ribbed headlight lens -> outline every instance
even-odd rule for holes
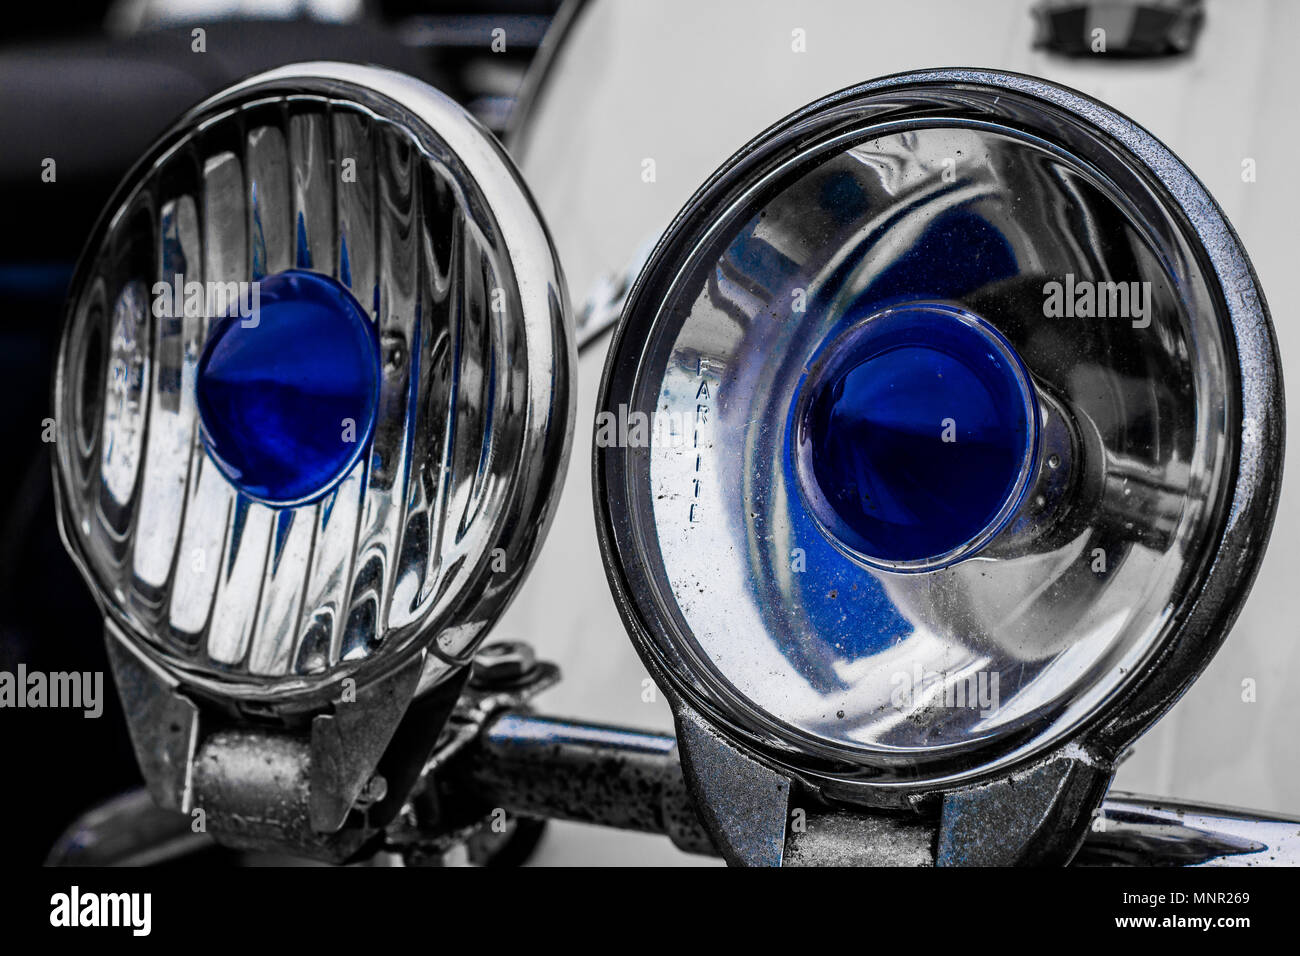
[[[335,698],[341,679],[382,674],[427,651],[424,687],[467,658],[519,583],[548,520],[568,446],[574,353],[559,267],[536,211],[501,148],[454,104],[418,81],[385,71],[334,64],[303,64],[254,78],[197,107],[158,142],[125,181],[93,237],[74,284],[55,388],[58,436],[57,482],[63,535],[108,615],[142,652],[210,696],[309,708]]]

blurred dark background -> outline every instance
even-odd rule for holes
[[[58,539],[51,492],[49,447],[42,442],[42,422],[50,415],[49,378],[60,327],[65,291],[84,240],[115,186],[149,143],[189,106],[246,75],[296,61],[323,59],[379,64],[420,77],[455,98],[497,133],[506,127],[525,72],[559,6],[559,0],[273,2],[224,2],[220,0],[26,3],[6,10],[0,40],[0,206],[4,212],[0,246],[0,449],[0,670],[103,671],[106,703],[102,717],[88,721],[78,711],[0,710],[0,861],[10,864],[40,863],[64,826],[90,806],[140,783],[105,657],[99,613]],[[42,182],[42,160],[50,156],[58,163],[55,183]],[[191,51],[192,28],[205,29],[206,53]],[[495,28],[505,29],[506,51],[491,51]]]

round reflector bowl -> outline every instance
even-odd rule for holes
[[[890,77],[832,95],[789,117],[738,152],[695,196],[666,233],[634,287],[607,362],[598,421],[650,419],[645,440],[596,441],[595,498],[611,583],[639,651],[659,680],[736,742],[800,772],[866,788],[946,785],[1003,770],[1102,724],[1135,734],[1128,712],[1150,721],[1210,657],[1249,583],[1272,515],[1281,415],[1275,353],[1263,300],[1234,234],[1196,179],[1148,133],[1096,102],[1038,80],[994,72],[951,70]]]

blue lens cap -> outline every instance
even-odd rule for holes
[[[916,303],[887,308],[855,323],[822,347],[796,392],[793,433],[796,472],[802,496],[823,532],[841,552],[867,566],[896,571],[937,570],[974,555],[1005,527],[1018,509],[1038,465],[1038,401],[1028,371],[1008,341],[990,323],[969,311],[942,303]]]
[[[262,279],[244,303],[253,305],[217,319],[198,364],[196,394],[203,443],[211,459],[227,479],[247,497],[278,508],[304,504],[324,496],[351,470],[368,446],[377,415],[380,378],[379,344],[373,322],[349,291],[334,278],[313,272],[291,269]]]

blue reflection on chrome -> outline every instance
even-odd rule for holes
[[[1017,264],[1013,249],[1003,234],[978,213],[957,207],[937,215],[913,244],[877,276],[853,307],[852,312],[860,316],[889,304],[912,300],[960,299],[997,282],[1017,276]]]
[[[673,736],[598,725],[581,723],[532,715],[507,713],[493,722],[486,733],[486,739],[490,743],[547,748],[558,746],[590,747],[604,750],[667,756],[677,745]]]
[[[199,362],[196,395],[205,449],[222,473],[247,497],[276,506],[303,504],[323,496],[352,469],[368,445],[377,413],[379,386],[379,347],[373,323],[349,292],[333,278],[310,272],[290,269],[260,281],[258,315],[248,319],[236,314],[219,319]]]

